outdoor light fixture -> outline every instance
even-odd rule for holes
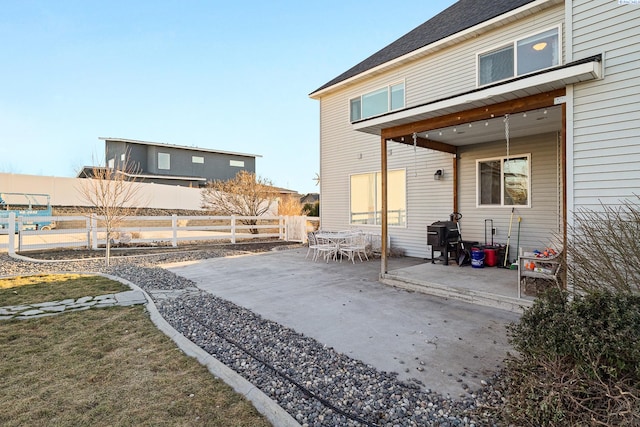
[[[444,175],[444,170],[442,169],[437,169],[435,173],[434,174],[434,180],[441,180]]]
[[[547,45],[547,43],[545,42],[540,42],[534,45],[533,44],[533,49],[537,51],[541,51],[545,49]]]

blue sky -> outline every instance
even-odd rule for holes
[[[309,93],[455,2],[451,0],[364,1],[332,0],[315,2],[295,1],[99,1],[1,0],[0,29],[1,50],[0,85],[0,172],[71,177],[83,166],[103,162],[104,143],[98,137],[117,137],[262,155],[257,161],[257,174],[277,184],[303,193],[317,191],[313,178],[319,170],[319,103],[307,97]]]

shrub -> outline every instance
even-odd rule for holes
[[[568,293],[552,289],[523,315],[519,324],[510,325],[508,329],[512,345],[518,353],[507,358],[503,379],[507,400],[504,416],[508,422],[521,426],[560,426],[577,425],[640,426],[640,295],[628,293],[597,291],[569,300]]]
[[[640,292],[640,197],[636,196],[634,200],[625,200],[619,205],[603,205],[597,210],[581,210],[575,213],[575,226],[568,228],[569,240],[567,251],[567,275],[570,283],[579,291],[586,292],[603,288],[620,292]]]

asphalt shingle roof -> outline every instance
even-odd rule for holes
[[[459,1],[361,62],[325,84],[316,90],[312,94],[329,87],[428,45],[503,14],[527,4],[536,0],[459,0]]]

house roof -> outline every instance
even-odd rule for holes
[[[353,67],[333,79],[314,91],[311,95],[393,60],[479,24],[523,6],[537,0],[493,0],[489,2],[484,0],[460,0],[451,6]]]
[[[315,203],[319,201],[319,194],[317,193],[307,193],[307,194],[303,196],[300,198],[300,202],[304,204],[307,203]]]
[[[129,139],[122,138],[106,137],[99,137],[99,140],[120,142],[152,146],[158,146],[162,147],[182,149],[194,151],[214,153],[225,154],[246,157],[262,157],[261,155],[227,151],[203,148],[177,145],[157,142],[153,142]]]
[[[290,194],[295,195],[299,193],[297,191],[281,187],[271,186],[270,186],[274,191],[283,195],[286,194]]]

